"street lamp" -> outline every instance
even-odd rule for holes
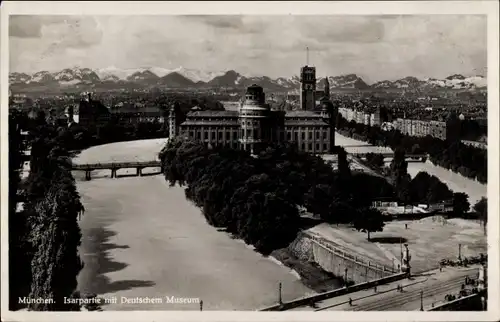
[[[282,299],[282,284],[280,281],[279,286],[279,304],[281,305],[283,304]]]

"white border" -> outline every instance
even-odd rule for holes
[[[0,68],[1,100],[1,201],[1,225],[2,229],[1,238],[1,281],[1,302],[2,321],[90,321],[135,321],[139,320],[200,321],[330,321],[334,320],[357,321],[494,321],[500,318],[498,305],[493,305],[499,302],[499,203],[499,126],[499,32],[498,1],[421,1],[401,2],[397,1],[349,2],[321,2],[317,1],[287,2],[266,2],[262,1],[242,2],[212,2],[208,1],[188,2],[132,2],[84,1],[80,2],[10,1],[1,3],[1,37],[1,64]],[[488,16],[488,118],[490,123],[488,133],[488,183],[489,219],[488,226],[489,266],[488,270],[489,284],[489,312],[403,312],[313,312],[232,312],[228,311],[180,312],[137,311],[88,313],[84,312],[65,313],[9,312],[7,307],[8,291],[8,239],[7,232],[8,168],[8,86],[8,16],[12,14],[26,14],[51,15],[62,14],[85,15],[157,15],[161,13],[170,15],[183,14],[243,14],[268,15],[277,14],[314,15],[339,14],[348,15],[401,14],[484,14]]]

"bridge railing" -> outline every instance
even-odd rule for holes
[[[374,261],[369,261],[365,259],[360,255],[360,256],[350,254],[350,251],[344,250],[342,247],[338,246],[333,242],[324,240],[323,238],[318,237],[311,234],[306,234],[311,240],[332,253],[350,260],[354,262],[371,268],[377,270],[381,272],[391,273],[395,273],[396,271],[395,267],[390,267],[377,263]]]
[[[428,156],[425,154],[409,154],[405,155],[405,158],[425,158]],[[348,153],[358,157],[366,157],[368,153]],[[376,152],[373,154],[380,154],[385,157],[394,157],[394,153],[376,153]]]
[[[124,168],[131,167],[129,168],[138,167],[157,167],[161,165],[161,161],[147,161],[143,162],[137,161],[131,162],[119,162],[97,163],[76,164],[72,164],[72,169],[77,170],[81,170],[104,169],[113,169]]]

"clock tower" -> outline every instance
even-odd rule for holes
[[[316,79],[316,67],[311,67],[307,65],[301,68],[300,79],[301,87],[300,91],[300,95],[301,109],[304,110],[313,110],[315,106]]]
[[[308,66],[309,62],[309,47],[306,48],[307,54],[307,61],[306,66],[302,67],[300,73],[300,81],[301,85],[300,92],[300,102],[302,110],[314,110],[315,106],[316,84],[316,68]]]

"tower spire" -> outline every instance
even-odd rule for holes
[[[310,65],[309,64],[309,49],[310,48],[306,47],[306,66]]]

